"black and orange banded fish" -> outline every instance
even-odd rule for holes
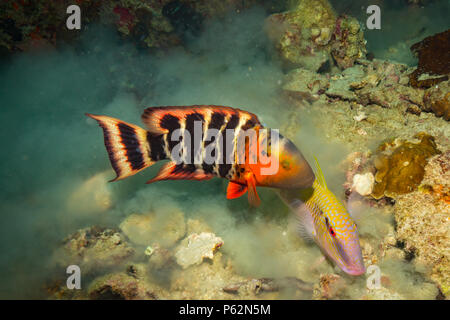
[[[227,178],[230,182],[227,189],[227,199],[238,198],[247,192],[250,204],[258,207],[260,199],[256,191],[256,186],[283,188],[306,188],[311,187],[315,178],[313,171],[301,153],[290,140],[280,135],[278,139],[278,149],[271,146],[272,137],[262,125],[256,115],[246,111],[230,107],[210,105],[150,107],[143,112],[142,119],[148,130],[108,116],[85,114],[98,121],[104,132],[104,140],[111,164],[117,175],[112,181],[120,180],[135,174],[161,160],[171,160],[160,169],[158,175],[146,183],[150,183],[162,180],[208,180],[214,177]],[[276,170],[268,174],[264,172],[274,163],[262,162],[263,155],[278,160]],[[255,142],[246,136],[243,144],[237,143],[239,137],[247,135],[252,129],[255,134]],[[248,161],[252,150],[258,150],[256,161]],[[178,148],[187,151],[183,157],[175,156],[178,152],[173,152]],[[191,140],[199,136],[197,147]],[[269,147],[264,151],[259,147],[265,143]],[[207,161],[208,150],[214,161]],[[245,161],[235,161],[239,158]]]

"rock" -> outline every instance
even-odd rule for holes
[[[431,279],[435,281],[444,295],[448,298],[450,297],[450,201],[449,193],[450,187],[450,174],[449,167],[450,153],[448,150],[446,153],[432,157],[425,168],[425,174],[422,185],[435,186],[438,192],[434,192],[432,187],[431,192],[426,188],[420,188],[414,192],[400,196],[396,200],[394,208],[397,227],[397,237],[399,241],[404,241],[406,252],[413,252],[417,261],[432,267]]]
[[[330,59],[329,49],[326,47],[330,41],[336,18],[333,9],[327,0],[300,0],[292,11],[274,14],[269,17],[266,22],[267,27],[266,31],[269,37],[273,42],[283,62],[288,66],[301,67],[312,71],[316,71]]]
[[[169,247],[173,246],[176,242],[184,236],[186,232],[186,225],[183,212],[177,208],[168,206],[170,207],[159,209],[157,213],[153,212],[146,214],[132,214],[125,219],[120,225],[120,228],[125,235],[127,235],[131,242],[135,243],[135,244],[148,246],[155,242],[159,243],[163,246]],[[162,212],[161,210],[167,210],[166,212]]]
[[[339,295],[344,291],[345,287],[345,282],[343,278],[338,275],[334,274],[324,274],[320,276],[319,284],[314,286],[314,299],[321,299],[319,300],[328,299],[334,299],[339,298]]]
[[[365,57],[366,53],[365,42],[363,32],[357,19],[344,15],[337,18],[331,45],[331,53],[340,69],[345,69],[351,67],[357,59]]]
[[[449,30],[427,37],[421,41],[411,46],[411,51],[417,55],[419,59],[418,66],[416,70],[410,74],[410,82],[413,87],[424,88],[428,88],[437,84],[442,81],[449,80],[450,68],[450,28]],[[426,75],[426,79],[422,77]]]
[[[429,111],[434,113],[438,117],[442,116],[445,120],[450,121],[450,81],[446,81],[438,84],[426,90],[423,98],[424,104],[423,111]]]
[[[299,68],[291,71],[286,75],[285,79],[285,83],[283,86],[283,91],[289,96],[301,100],[312,101],[318,99],[318,95],[323,93],[328,89],[329,83],[328,79],[324,76],[308,70]]]
[[[406,300],[406,298],[398,293],[386,288],[382,286],[383,287],[377,288],[379,289],[368,290],[368,293],[363,296],[361,300]]]
[[[299,0],[291,11],[271,15],[267,20],[267,34],[274,44],[284,64],[289,67],[300,67],[314,72],[323,69],[330,69],[335,61],[340,70],[351,67],[357,59],[364,57],[366,53],[364,36],[358,21],[354,18],[347,16],[336,17],[333,9],[327,0]]]
[[[141,281],[132,275],[124,273],[113,273],[98,278],[94,280],[88,289],[88,294],[90,299],[97,300],[156,300],[158,298],[149,286],[145,281]]]
[[[201,263],[205,257],[213,260],[214,252],[223,245],[223,241],[220,237],[216,237],[213,233],[207,233],[203,232],[199,234],[194,233],[187,237],[179,247],[175,255],[176,260],[178,264],[184,268],[184,269],[192,265],[197,265]]]
[[[349,68],[340,74],[331,77],[328,90],[324,93],[328,96],[333,98],[337,98],[348,101],[357,101],[358,97],[356,93],[352,90],[351,86],[355,81],[362,81],[366,76],[364,67],[360,65],[356,65]]]
[[[353,119],[358,122],[362,121],[366,119],[367,119],[367,115],[363,112],[359,112],[356,116],[353,116]]]
[[[90,227],[78,231],[65,239],[63,247],[57,250],[54,257],[59,264],[65,266],[74,264],[79,266],[83,274],[95,273],[115,267],[123,263],[134,255],[135,252],[133,248],[129,246],[124,235],[116,230],[97,227]]]
[[[152,246],[152,254],[150,255],[148,264],[151,270],[157,270],[166,269],[166,270],[173,265],[174,259],[172,253],[168,250],[162,247],[158,244],[157,243]]]
[[[368,173],[360,174],[355,174],[353,177],[353,182],[352,189],[359,193],[360,195],[365,196],[370,195],[372,192],[375,181],[375,179],[372,173],[370,172],[366,172]]]
[[[223,291],[232,294],[236,294],[240,291],[245,291],[250,292],[256,295],[263,292],[271,292],[280,291],[286,289],[291,289],[303,291],[308,293],[312,293],[313,289],[313,285],[302,280],[294,277],[285,277],[287,278],[275,279],[267,278],[255,279],[234,283],[228,285],[223,288]]]

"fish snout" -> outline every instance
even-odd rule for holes
[[[366,269],[364,265],[365,264],[357,264],[359,265],[354,265],[342,267],[343,271],[344,271],[348,274],[354,276],[358,276],[362,275],[366,273]]]

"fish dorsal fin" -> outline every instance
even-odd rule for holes
[[[301,237],[310,242],[314,241],[315,232],[313,216],[312,213],[305,203],[297,199],[290,203],[290,208],[294,211],[295,215],[297,230]]]
[[[316,157],[314,156],[315,163],[314,161],[315,166],[316,178],[319,184],[323,187],[327,189],[328,189],[324,175],[318,161]]]
[[[156,177],[146,182],[149,184],[157,181],[166,180],[208,180],[214,177],[214,175],[206,173],[201,169],[196,168],[194,165],[187,165],[181,164],[177,165],[174,161],[166,163],[162,166]]]
[[[227,188],[227,199],[233,199],[241,197],[241,196],[246,193],[248,188],[247,185],[237,183],[230,181]]]
[[[234,116],[239,120],[246,119],[245,125],[249,128],[260,124],[260,122],[256,115],[246,111],[226,106],[210,105],[193,105],[191,106],[162,106],[150,107],[145,110],[141,117],[142,121],[147,127],[150,132],[157,134],[162,134],[170,132],[181,127],[181,123],[189,118],[198,121],[209,124],[214,122],[219,128]]]

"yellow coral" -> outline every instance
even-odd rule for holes
[[[440,153],[436,146],[433,137],[425,133],[420,133],[414,137],[421,140],[417,143],[408,141],[396,140],[384,143],[378,147],[378,153],[375,158],[374,163],[377,170],[375,177],[376,182],[372,194],[374,198],[379,199],[384,196],[394,197],[399,194],[403,194],[411,192],[417,189],[423,178],[425,173],[424,169],[428,161],[426,160],[431,156]]]

